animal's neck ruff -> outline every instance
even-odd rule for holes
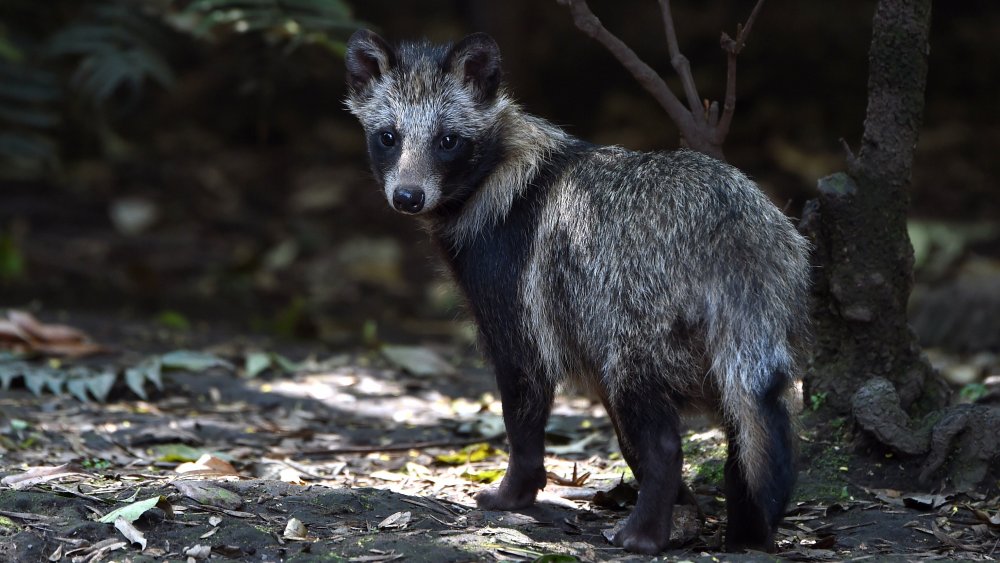
[[[553,124],[524,112],[504,95],[500,95],[497,100],[499,107],[497,123],[498,132],[504,143],[504,158],[475,190],[458,214],[444,221],[437,231],[450,242],[453,249],[459,249],[480,234],[483,229],[498,224],[505,219],[516,199],[532,188],[533,183],[553,156],[563,149],[571,137]]]

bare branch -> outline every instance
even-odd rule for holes
[[[728,134],[735,108],[736,98],[735,86],[736,82],[736,58],[745,45],[746,39],[764,3],[764,0],[758,0],[745,25],[738,25],[735,41],[727,33],[722,33],[720,42],[722,47],[727,53],[727,81],[722,113],[715,130],[712,140],[720,145]]]
[[[575,25],[586,34],[601,43],[633,76],[657,101],[679,128],[682,136],[691,148],[720,159],[724,159],[720,145],[714,142],[711,132],[703,124],[703,119],[694,117],[699,113],[689,111],[677,98],[657,72],[644,62],[620,39],[608,31],[590,9],[585,0],[557,0],[569,8]]]
[[[680,51],[670,5],[670,0],[659,0],[671,63],[681,80],[691,112],[695,116],[703,115],[698,111],[701,105],[695,82],[691,73],[689,60]]]

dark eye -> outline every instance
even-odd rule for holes
[[[457,146],[459,137],[456,135],[446,135],[441,138],[440,143],[440,147],[445,150],[451,150]]]
[[[381,144],[386,147],[391,147],[395,145],[396,141],[395,135],[390,132],[387,131],[380,133],[379,138]]]

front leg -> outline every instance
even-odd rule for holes
[[[544,466],[544,435],[553,400],[554,388],[549,379],[542,374],[529,373],[515,366],[497,363],[496,374],[503,410],[503,414],[510,450],[507,472],[499,486],[481,492],[475,497],[479,508],[494,510],[512,510],[532,506],[537,494],[546,485],[546,474]]]

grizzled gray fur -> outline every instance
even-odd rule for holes
[[[348,44],[349,108],[365,129],[373,172],[395,210],[420,217],[441,249],[478,322],[486,350],[495,365],[511,449],[509,470],[501,486],[476,497],[483,508],[512,509],[530,505],[545,482],[543,437],[555,386],[569,380],[593,391],[606,404],[624,455],[640,482],[639,502],[614,542],[632,551],[654,553],[666,548],[680,481],[679,411],[694,406],[719,412],[729,440],[726,487],[729,522],[727,547],[769,549],[794,482],[792,434],[784,396],[796,371],[796,343],[806,333],[808,246],[789,221],[744,174],[729,165],[692,151],[645,153],[587,144],[542,119],[524,113],[502,87],[498,46],[486,34],[473,34],[454,46],[414,43],[393,47],[372,32],[359,31]]]

